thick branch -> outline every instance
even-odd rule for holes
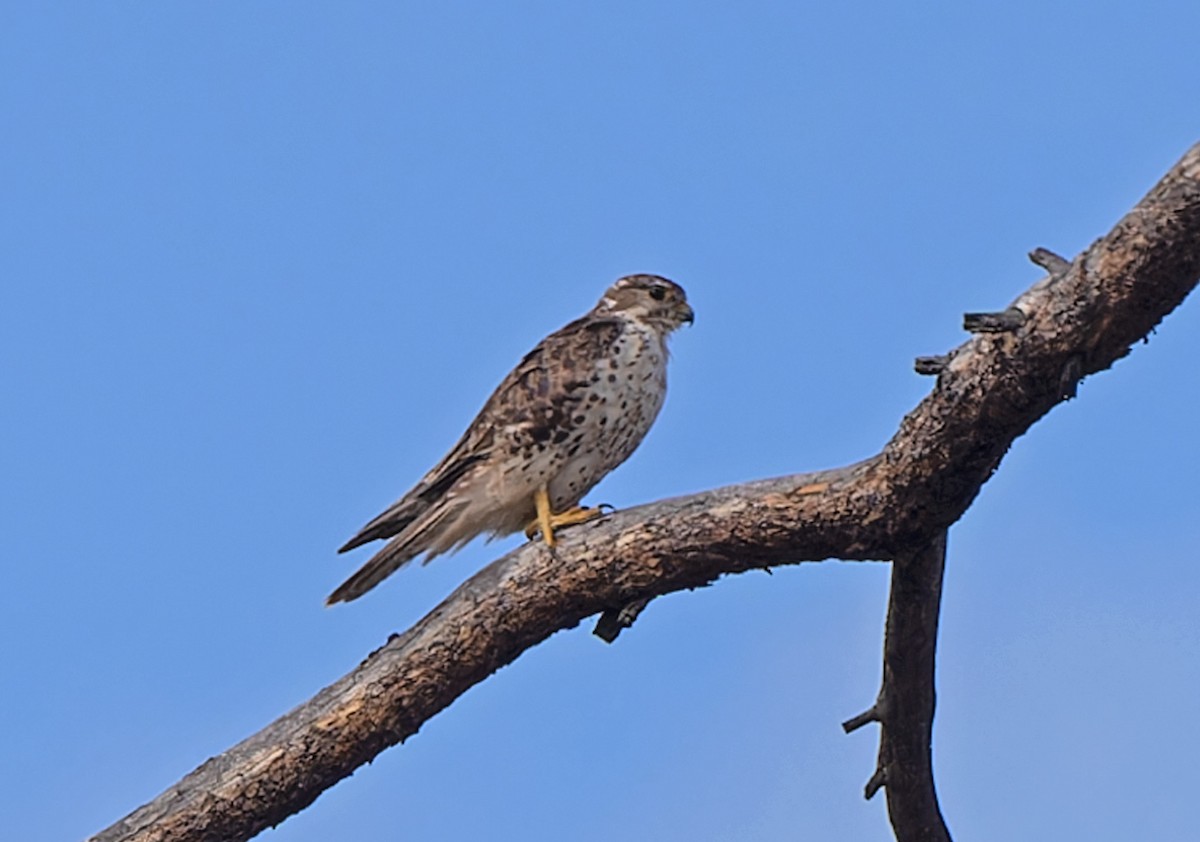
[[[1026,321],[1011,333],[976,335],[955,351],[931,394],[907,417],[879,455],[844,469],[754,482],[655,503],[564,531],[556,555],[540,545],[525,545],[475,575],[411,630],[395,636],[348,675],[252,737],[206,763],[150,803],[101,833],[94,840],[244,840],[308,805],[325,789],[404,738],[470,687],[556,631],[574,626],[587,616],[667,592],[706,585],[721,575],[771,565],[828,559],[891,559],[915,552],[961,517],[1013,441],[1063,397],[1063,375],[1069,361],[1080,377],[1108,368],[1184,299],[1200,272],[1200,150],[1198,145],[1107,235],[1060,273],[1044,279],[1013,302]]]
[[[923,549],[893,562],[884,653],[883,687],[874,709],[880,709],[880,751],[876,770],[864,794],[870,798],[881,783],[886,789],[889,814],[898,842],[951,842],[938,805],[932,771],[931,745],[935,700],[935,655],[947,537],[942,533]]]

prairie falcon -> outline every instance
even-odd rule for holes
[[[377,554],[327,598],[327,605],[356,599],[422,552],[426,560],[459,548],[484,532],[496,538],[523,529],[530,538],[539,531],[545,544],[555,546],[555,529],[598,517],[599,509],[578,506],[584,495],[633,452],[649,430],[664,402],[666,386],[667,336],[695,316],[681,287],[660,276],[640,274],[623,277],[611,286],[591,311],[546,337],[507,375],[450,453],[411,490],[365,526],[338,551],[344,552],[376,539],[391,539]]]

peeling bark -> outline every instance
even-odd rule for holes
[[[884,560],[918,557],[965,512],[1014,440],[1055,405],[1071,395],[1081,378],[1112,366],[1184,299],[1200,275],[1200,144],[1192,149],[1111,232],[1069,263],[1040,249],[1033,260],[1051,272],[1006,308],[1023,315],[1004,320],[1002,332],[978,333],[944,357],[934,390],[902,421],[899,431],[878,455],[846,468],[752,482],[645,505],[564,531],[557,552],[532,543],[506,555],[470,579],[422,620],[366,658],[355,670],[258,733],[203,765],[147,805],[91,838],[97,842],[124,840],[245,840],[307,806],[322,792],[388,747],[404,740],[466,690],[558,630],[573,627],[587,617],[749,569],[827,559]],[[892,746],[910,745],[912,736],[894,721],[885,725]],[[874,784],[887,786],[896,777],[885,771]],[[893,750],[889,763],[910,763]],[[893,799],[906,797],[889,786],[890,813]]]

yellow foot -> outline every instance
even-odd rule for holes
[[[604,507],[581,507],[577,506],[560,513],[553,513],[550,507],[548,495],[544,487],[535,492],[535,505],[537,512],[537,518],[529,523],[525,529],[526,538],[532,539],[534,535],[540,532],[546,545],[553,548],[556,544],[555,529],[589,521],[602,516],[604,512]]]

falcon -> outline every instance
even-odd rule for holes
[[[531,540],[537,533],[551,549],[556,545],[556,530],[599,517],[601,509],[579,506],[584,495],[634,451],[655,420],[665,400],[668,335],[695,317],[682,288],[664,277],[640,273],[617,279],[591,311],[545,338],[503,380],[452,450],[405,495],[368,523],[338,551],[342,553],[381,538],[388,542],[360,569],[327,598],[327,604],[350,601],[363,595],[400,567],[424,553],[424,561],[457,550],[482,533],[497,538],[523,529]]]

